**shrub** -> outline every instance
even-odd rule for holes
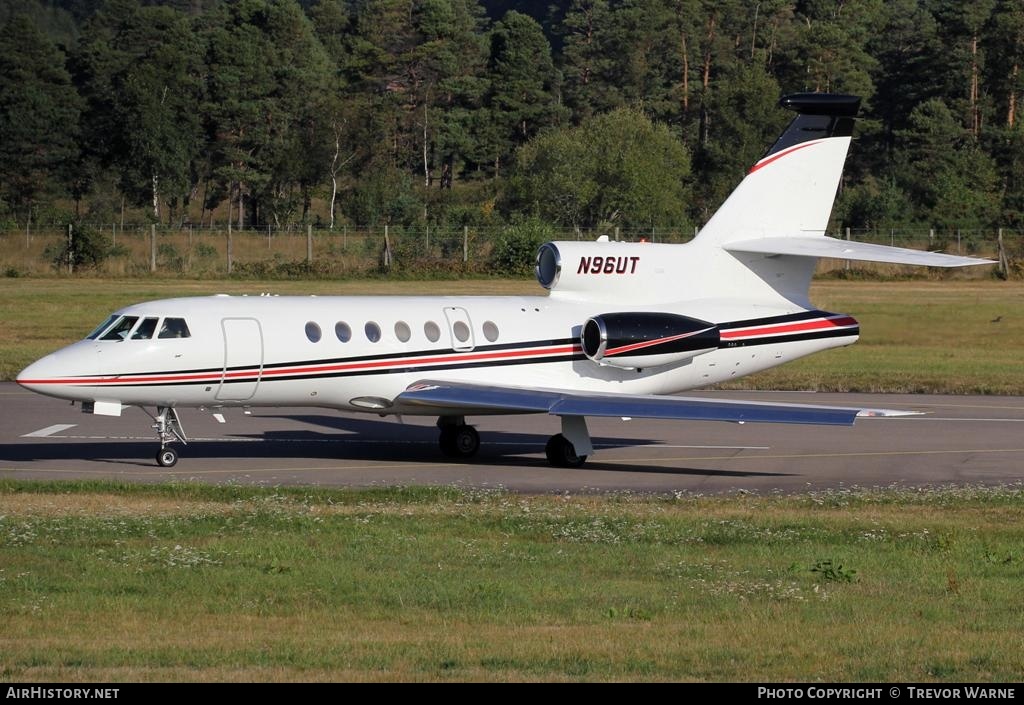
[[[502,275],[528,275],[532,272],[537,251],[540,246],[554,237],[554,230],[551,225],[536,218],[532,218],[505,228],[494,244],[489,263],[491,272]]]

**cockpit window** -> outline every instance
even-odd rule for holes
[[[131,336],[131,340],[147,340],[152,338],[156,329],[156,325],[159,319],[154,317],[155,318],[145,318]]]
[[[119,318],[118,314],[110,315],[107,320],[91,332],[86,338],[87,339],[94,340],[98,338],[100,334],[110,326],[113,322]]]
[[[117,322],[109,331],[100,338],[100,340],[109,340],[118,341],[126,339],[129,333],[138,320],[138,316],[123,316]]]
[[[172,338],[186,338],[190,337],[190,332],[184,318],[165,318],[158,335],[159,339]]]

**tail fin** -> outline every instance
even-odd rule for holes
[[[772,147],[750,170],[747,175],[705,226],[696,239],[703,243],[722,245],[735,241],[766,237],[823,235],[826,229],[849,146],[855,117],[859,109],[860,98],[856,96],[825,94],[796,94],[783,97],[779,104],[798,113]]]
[[[783,97],[779,104],[798,113],[768,152],[756,163],[692,243],[698,247],[708,247],[715,258],[717,278],[732,293],[766,301],[781,298],[801,306],[807,306],[810,282],[819,257],[942,267],[956,267],[992,263],[988,260],[862,243],[854,243],[825,236],[861,98],[854,96],[822,94],[799,94]]]

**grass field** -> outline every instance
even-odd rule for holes
[[[1024,670],[1024,620],[1019,593],[1024,571],[1024,527],[1019,520],[1024,488],[937,490],[850,490],[797,497],[532,497],[441,489],[355,491],[0,482],[0,680],[74,681],[163,680],[630,680],[1017,681]]]
[[[989,281],[908,281],[874,282],[825,280],[813,284],[812,301],[827,310],[852,314],[861,322],[862,338],[856,345],[817,355],[732,384],[732,388],[789,389],[817,389],[826,391],[927,392],[1024,394],[1024,366],[1019,358],[1024,347],[1024,283]],[[514,280],[410,281],[365,280],[351,281],[202,281],[125,279],[1,278],[0,283],[0,379],[10,380],[29,362],[85,335],[114,309],[131,303],[174,296],[218,293],[345,294],[535,294],[543,292],[534,282]]]

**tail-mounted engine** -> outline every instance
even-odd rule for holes
[[[554,297],[614,302],[627,297],[637,303],[670,302],[678,300],[680,284],[678,277],[679,263],[685,257],[685,246],[667,244],[612,242],[600,240],[595,242],[550,242],[541,246],[536,259],[536,274],[539,283],[551,291]]]
[[[716,325],[702,320],[674,314],[645,312],[603,314],[590,318],[583,327],[581,337],[582,349],[589,359],[599,364],[629,369],[654,367],[681,362],[717,348],[720,340],[719,331]]]

